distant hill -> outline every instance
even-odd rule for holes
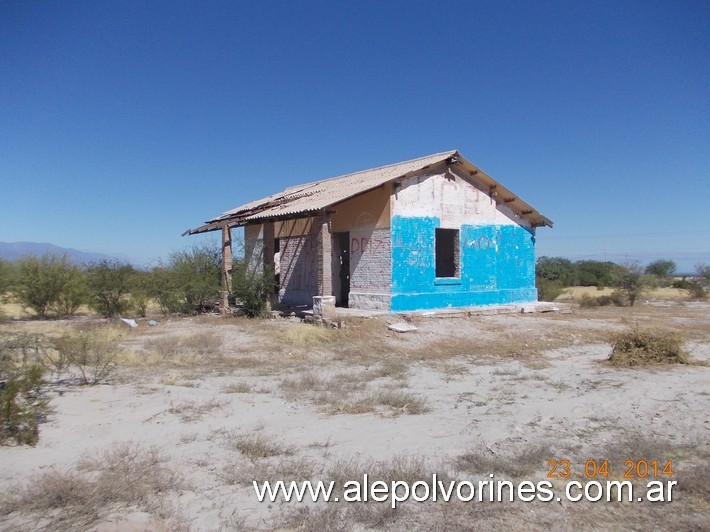
[[[89,264],[99,262],[103,260],[117,261],[125,263],[131,262],[128,258],[100,253],[83,251],[75,249],[62,247],[48,243],[24,242],[0,242],[0,258],[9,261],[14,261],[25,255],[30,255],[41,256],[47,253],[62,256],[65,252],[71,261],[80,264]]]

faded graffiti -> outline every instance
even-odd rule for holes
[[[463,247],[473,249],[484,250],[493,249],[498,250],[502,240],[500,232],[497,232],[492,238],[487,235],[481,235],[476,238],[475,235],[466,235],[463,242]]]
[[[351,291],[368,292],[386,292],[390,291],[391,267],[391,241],[388,229],[368,231],[351,234],[350,242],[351,262],[351,272],[350,285]]]
[[[353,237],[351,240],[351,254],[360,253],[365,253],[367,250],[371,253],[376,253],[385,245],[385,241],[379,238],[365,237]]]

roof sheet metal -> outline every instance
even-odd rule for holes
[[[450,151],[396,164],[381,167],[314,182],[290,187],[279,193],[257,201],[249,203],[226,212],[210,222],[246,213],[246,220],[255,220],[318,211],[355,195],[377,187],[391,180],[411,172],[420,170],[424,167],[444,161],[457,152]],[[257,208],[261,205],[266,206],[257,213],[251,215],[247,214],[250,210]],[[268,206],[270,202],[276,202],[276,205]]]
[[[505,204],[518,214],[535,224],[552,226],[552,222],[482,171],[463,158],[456,150],[452,150],[412,160],[331,178],[289,187],[280,192],[227,211],[198,228],[185,232],[194,234],[218,229],[223,225],[238,226],[262,220],[289,217],[320,211],[360,193],[366,192],[392,180],[448,160],[454,157],[474,179],[496,190],[496,194],[502,198]]]

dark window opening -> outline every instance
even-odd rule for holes
[[[436,229],[435,232],[436,273],[436,277],[459,277],[459,230],[455,229]]]

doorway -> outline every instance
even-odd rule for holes
[[[337,305],[343,307],[348,307],[348,300],[350,288],[350,236],[349,232],[341,232],[335,234],[336,248],[334,251],[338,270],[338,292],[334,294],[336,297]]]

